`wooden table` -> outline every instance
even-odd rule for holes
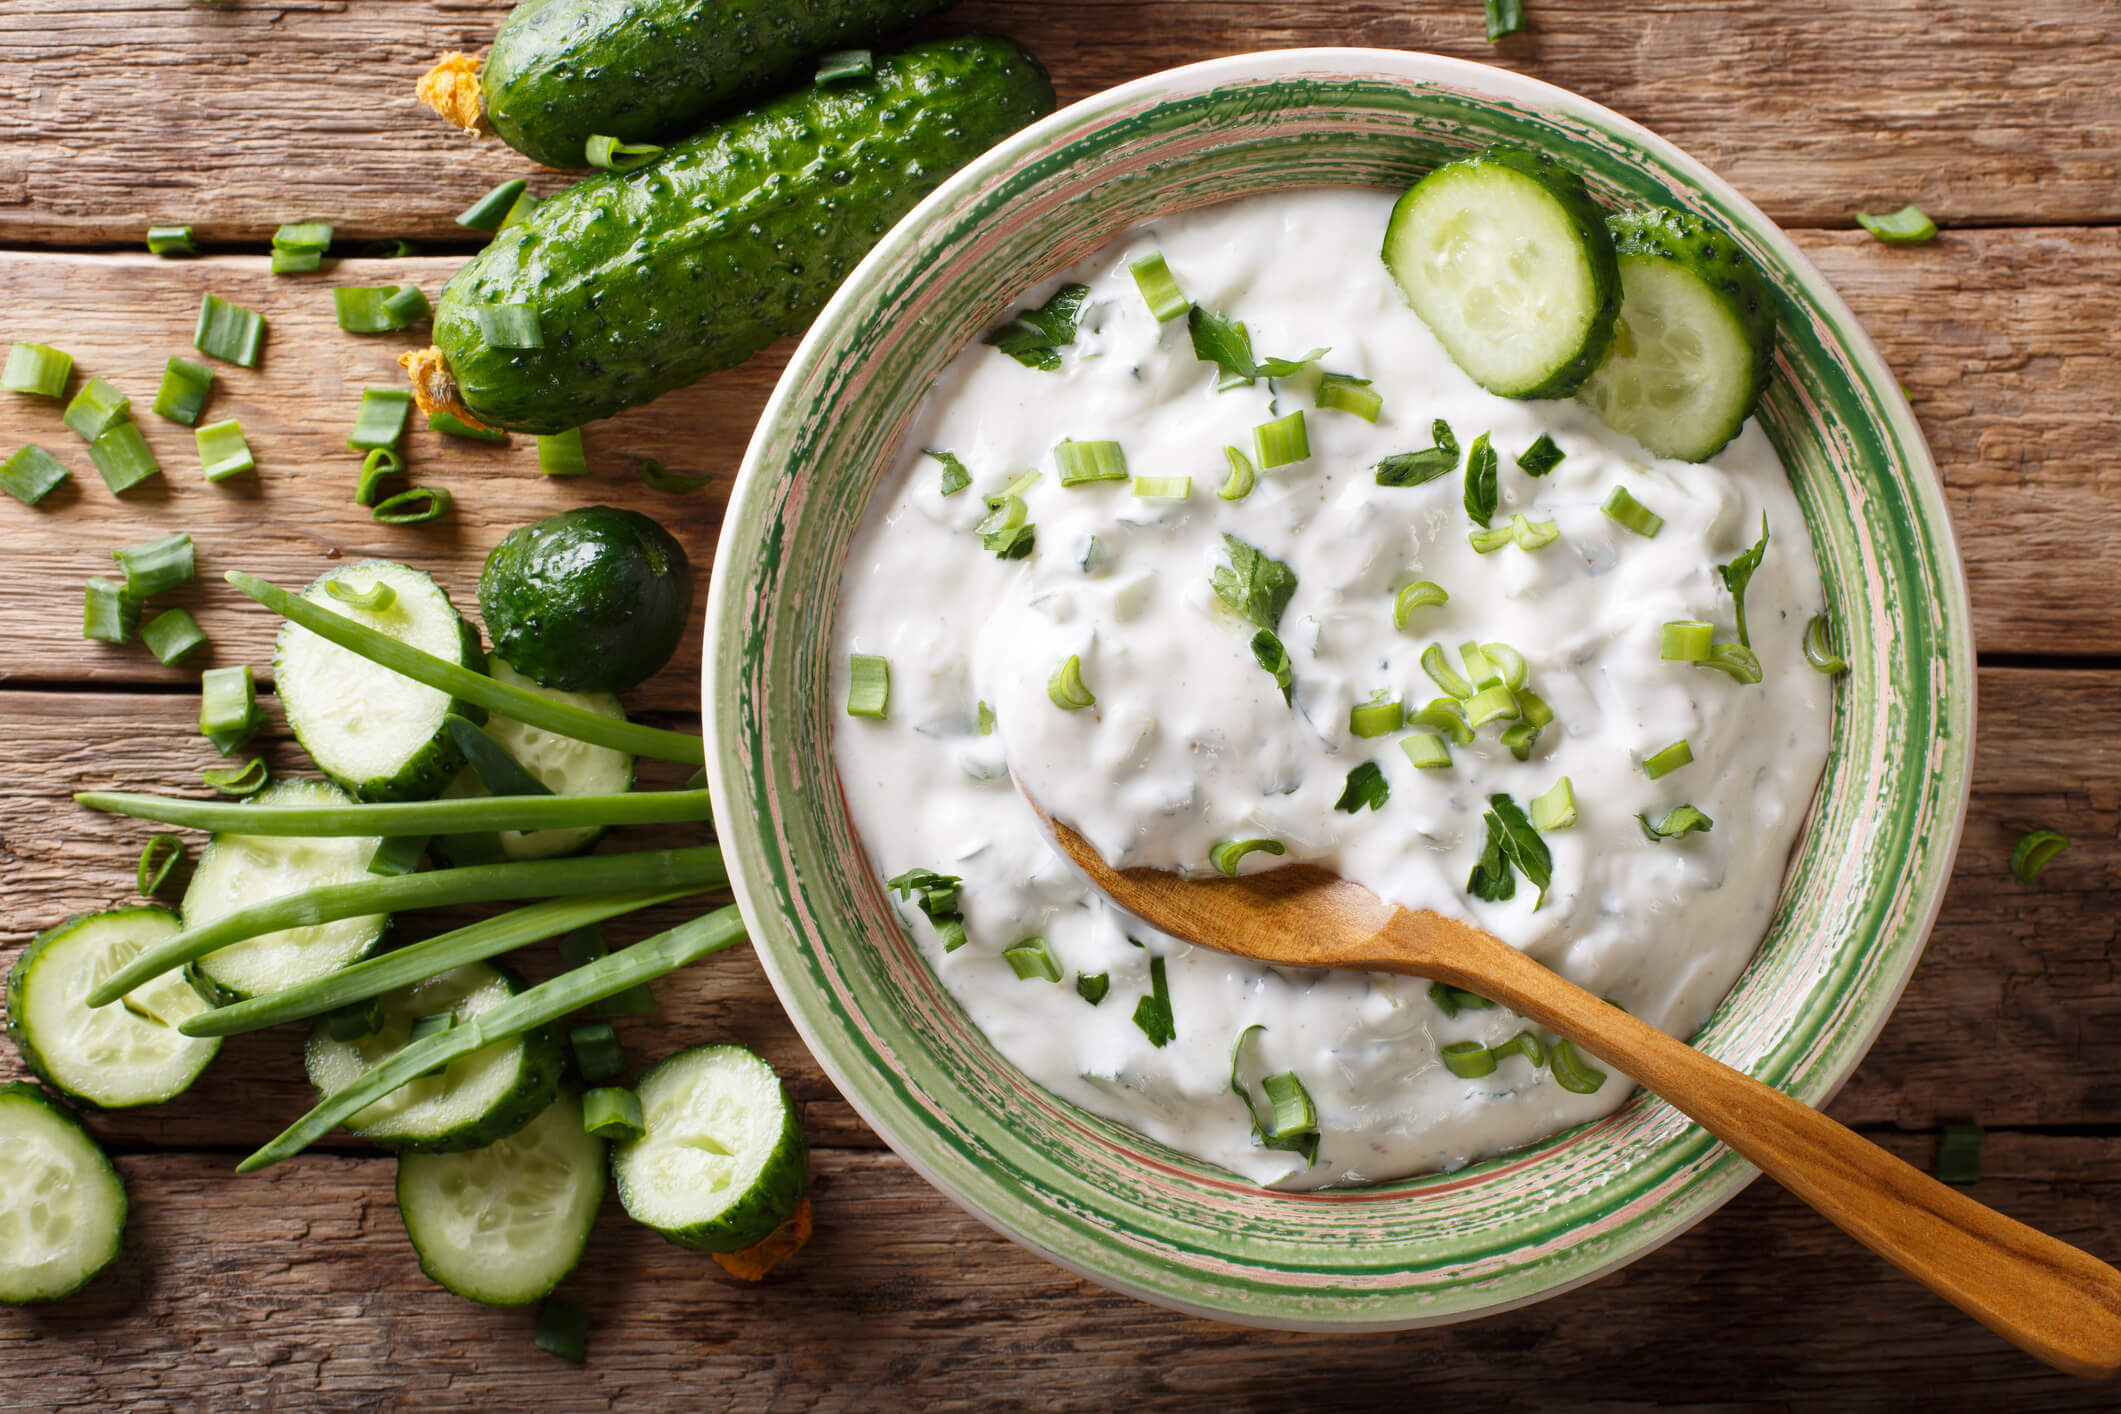
[[[2121,1258],[2121,985],[2114,954],[2121,720],[2121,494],[2113,468],[2121,370],[2121,10],[2108,0],[1729,0],[1527,0],[1531,30],[1491,48],[1476,0],[980,2],[933,26],[1013,33],[1048,60],[1064,101],[1166,65],[1252,49],[1335,43],[1435,50],[1538,74],[1644,121],[1712,165],[1782,222],[1851,302],[1904,381],[1938,458],[1974,589],[1983,735],[1964,847],[1932,948],[1888,1027],[1832,1112],[1921,1164],[1947,1121],[1989,1127],[1980,1199],[2111,1259]],[[586,1369],[535,1352],[529,1315],[459,1302],[419,1274],[391,1198],[392,1161],[342,1138],[254,1179],[229,1170],[309,1102],[292,1030],[239,1038],[179,1102],[93,1120],[132,1187],[125,1258],[75,1300],[0,1314],[0,1409],[470,1407],[771,1409],[1493,1407],[1544,1397],[1567,1405],[2111,1408],[2114,1395],[2048,1373],[1882,1265],[1768,1184],[1631,1268],[1564,1298],[1470,1326],[1348,1339],[1247,1331],[1170,1314],[1073,1279],[996,1237],[927,1187],[871,1135],[803,1051],[750,955],[737,953],[663,986],[661,1013],[624,1024],[636,1057],[725,1036],[757,1046],[791,1081],[816,1149],[818,1236],[798,1262],[754,1288],[608,1212],[568,1292],[596,1313]],[[439,49],[483,50],[507,6],[499,0],[4,1],[0,6],[0,339],[57,343],[146,406],[168,354],[185,351],[202,290],[267,311],[272,330],[260,371],[220,368],[213,415],[241,417],[262,468],[255,482],[203,485],[185,429],[142,417],[169,478],[118,502],[47,407],[0,397],[0,453],[37,439],[77,468],[76,484],[35,512],[0,498],[0,963],[62,916],[128,901],[142,829],[73,808],[67,792],[105,784],[192,789],[210,753],[194,730],[195,675],[77,637],[82,585],[116,546],[188,528],[207,581],[233,565],[301,584],[338,554],[407,558],[468,605],[483,554],[506,529],[565,505],[601,501],[644,508],[680,529],[704,575],[731,474],[785,351],[587,431],[593,481],[542,481],[527,438],[499,449],[411,433],[414,477],[454,489],[456,516],[431,528],[377,528],[351,501],[354,462],[342,446],[363,383],[394,384],[397,341],[340,335],[324,287],[414,277],[432,293],[468,250],[449,218],[495,181],[531,170],[506,148],[456,138],[410,99],[411,81]],[[334,219],[343,238],[412,237],[436,253],[403,262],[348,260],[323,277],[273,278],[260,251],[279,221]],[[179,596],[214,638],[214,663],[269,663],[270,618],[204,582]],[[1850,214],[1911,199],[1947,228],[1934,245],[1888,249],[1851,227]],[[654,721],[696,724],[698,638],[633,703]],[[2031,888],[2005,868],[2021,822],[2059,827],[2077,841]],[[707,495],[678,501],[640,487],[628,467],[646,455],[717,476]],[[150,221],[192,222],[215,253],[187,264],[142,253]],[[275,736],[275,765],[306,764]]]

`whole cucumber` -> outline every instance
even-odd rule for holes
[[[433,351],[405,357],[424,399],[439,385],[484,423],[525,432],[553,433],[607,416],[741,362],[779,337],[800,332],[869,248],[928,192],[986,148],[1050,110],[1053,90],[1038,60],[1007,39],[966,35],[916,46],[878,61],[873,77],[801,90],[711,127],[633,172],[601,172],[541,203],[528,219],[504,230],[451,280],[435,306]],[[538,317],[541,348],[489,348],[475,312],[497,305],[529,305]],[[429,379],[416,362],[438,355],[441,378]]]
[[[522,0],[503,23],[482,69],[481,88],[487,120],[509,145],[537,162],[560,168],[583,168],[586,139],[599,133],[634,143],[684,135],[711,113],[731,111],[803,75],[820,51],[869,43],[956,0]]]

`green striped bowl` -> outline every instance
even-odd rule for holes
[[[907,216],[854,272],[796,352],[752,440],[721,536],[710,601],[705,688],[716,816],[746,918],[781,1000],[820,1062],[871,1125],[932,1184],[1000,1231],[1075,1272],[1140,1297],[1221,1319],[1288,1328],[1376,1329],[1452,1321],[1537,1300],[1606,1273],[1677,1235],[1738,1192],[1756,1171],[1665,1103],[1639,1091],[1617,1114],[1469,1169],[1343,1192],[1265,1192],[1052,1097],[1001,1058],[941,987],[899,922],[857,840],[831,763],[831,604],[845,555],[911,411],[945,363],[1026,288],[1151,217],[1254,193],[1327,183],[1401,189],[1432,166],[1500,139],[1553,152],[1610,204],[1648,200],[1695,207],[1732,232],[1773,281],[1780,308],[1779,372],[1760,414],[1802,501],[1850,668],[1834,714],[1831,758],[1766,944],[1696,1044],[1812,1104],[1824,1103],[1860,1061],[1913,970],[1947,882],[1968,793],[1974,689],[1967,595],[1933,465],[1897,384],[1834,291],[1760,211],[1671,144],[1580,97],[1507,72],[1420,54],[1347,48],[1234,57],[1149,76],[1063,110],[988,153]]]

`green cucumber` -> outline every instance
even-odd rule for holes
[[[693,574],[684,547],[653,519],[634,511],[592,506],[572,509],[510,532],[488,556],[479,583],[480,612],[498,655],[541,684],[569,691],[620,691],[646,680],[667,665],[689,624]]]
[[[734,1045],[710,1045],[682,1051],[657,1065],[635,1086],[647,1129],[643,1137],[614,1146],[613,1170],[622,1203],[631,1217],[678,1245],[695,1250],[726,1253],[740,1251],[762,1241],[793,1213],[808,1184],[807,1147],[799,1117],[774,1070],[750,1050]]]
[[[351,793],[365,800],[432,799],[455,775],[464,760],[442,724],[451,710],[483,722],[484,710],[394,673],[289,622],[281,627],[274,656],[275,687],[290,728],[320,769]],[[419,649],[477,671],[485,664],[479,637],[427,574],[387,560],[366,560],[330,569],[304,590],[304,598]],[[383,609],[362,608],[330,592],[334,583],[354,593],[385,585],[393,593]]]
[[[563,1066],[563,1052],[552,1027],[540,1027],[519,1035],[499,1039],[397,1089],[355,1113],[345,1124],[349,1132],[396,1151],[442,1153],[479,1149],[515,1132],[551,1106]],[[470,963],[380,997],[380,1026],[373,1033],[353,1039],[336,1038],[330,1017],[315,1024],[305,1053],[309,1078],[324,1097],[346,1087],[405,1047],[419,1019],[447,1013],[457,1025],[474,1021],[523,990],[522,978],[497,964]]]
[[[1620,290],[1611,238],[1581,179],[1546,156],[1515,148],[1497,147],[1433,170],[1400,198],[1389,219],[1381,256],[1405,297],[1465,373],[1491,392],[1514,398],[1567,397],[1597,368],[1612,337]]]
[[[17,959],[8,977],[7,1024],[27,1064],[44,1082],[70,1099],[108,1109],[166,1102],[187,1090],[219,1051],[218,1039],[185,1037],[176,1027],[209,1007],[178,970],[150,980],[117,1003],[94,1009],[85,1004],[88,991],[133,957],[182,931],[178,915],[160,907],[136,907],[76,916],[40,933]]]
[[[1738,434],[1764,390],[1770,374],[1775,321],[1771,290],[1734,240],[1708,221],[1691,212],[1651,207],[1614,215],[1608,223],[1617,251],[1623,296],[1612,351],[1577,395],[1609,426],[1634,438],[1655,455],[1693,462],[1706,461]]]
[[[542,1298],[574,1269],[584,1252],[606,1188],[606,1143],[584,1131],[581,1101],[563,1093],[519,1131],[483,1147],[456,1154],[407,1154],[399,1159],[395,1195],[405,1226],[424,1273],[455,1295],[493,1306],[519,1306]]]
[[[350,883],[370,878],[366,868],[380,841],[377,837],[270,837],[221,832],[212,836],[197,865],[182,904],[184,926],[198,927],[249,906],[324,885]],[[217,1002],[258,995],[315,979],[372,953],[381,942],[389,924],[388,915],[372,915],[289,929],[232,944],[201,957],[191,968],[192,981]],[[344,805],[349,797],[327,782],[293,778],[279,780],[245,803],[249,806]]]
[[[523,432],[556,433],[614,413],[747,359],[777,338],[800,332],[873,243],[928,192],[986,148],[1051,109],[1052,87],[1039,63],[1014,43],[994,37],[966,36],[923,44],[877,60],[873,76],[793,92],[670,146],[659,159],[632,171],[600,172],[544,201],[523,221],[504,230],[451,280],[437,303],[432,329],[445,377],[416,376],[424,399],[451,391],[479,421]],[[494,348],[483,337],[479,312],[498,305],[526,305],[537,319],[539,348]]]
[[[59,1299],[81,1288],[118,1256],[129,1206],[123,1180],[101,1149],[68,1110],[39,1086],[17,1082],[0,1086],[0,1304],[23,1304]]]
[[[627,142],[658,141],[687,134],[710,114],[732,109],[807,76],[818,53],[867,43],[951,4],[955,0],[521,0],[503,23],[482,68],[481,89],[486,118],[500,138],[532,160],[557,168],[583,168],[586,139],[605,134]]]
[[[633,790],[636,760],[631,754],[579,741],[497,715],[490,715],[484,730],[519,763],[556,795],[620,794]],[[500,851],[506,860],[534,860],[578,853],[592,845],[604,832],[601,826],[499,833]],[[611,693],[571,693],[541,686],[514,671],[498,657],[488,657],[487,670],[496,680],[621,721],[627,718],[621,701]],[[475,772],[466,769],[442,793],[447,798],[487,795]],[[437,842],[446,854],[450,851],[447,837]]]

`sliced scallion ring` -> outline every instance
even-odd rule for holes
[[[363,389],[355,426],[347,440],[348,449],[359,451],[395,447],[403,433],[412,401],[410,391],[400,388],[370,386]]]
[[[1653,538],[1663,526],[1663,519],[1633,497],[1625,487],[1616,486],[1600,508],[1606,515],[1625,528],[1646,538]]]
[[[1480,1078],[1493,1073],[1497,1064],[1494,1054],[1479,1041],[1461,1041],[1445,1045],[1438,1052],[1447,1068],[1456,1076],[1469,1079]]]
[[[1135,476],[1132,481],[1131,494],[1140,499],[1173,501],[1189,499],[1191,478],[1187,476],[1163,477],[1151,477]]]
[[[527,184],[525,179],[518,178],[503,183],[493,188],[470,207],[455,217],[455,222],[461,226],[489,234],[497,231],[520,195],[524,193]]]
[[[1643,770],[1649,779],[1656,780],[1691,763],[1694,758],[1689,744],[1684,738],[1665,747],[1645,758],[1642,763]]]
[[[1713,646],[1713,626],[1708,622],[1696,620],[1666,621],[1661,630],[1661,658],[1667,661],[1700,662],[1707,659]]]
[[[1937,237],[1938,229],[1933,220],[1917,206],[1909,203],[1897,211],[1880,215],[1858,212],[1854,219],[1879,241],[1890,244],[1912,244],[1925,243]]]
[[[1021,940],[1004,951],[1003,956],[1020,980],[1042,980],[1054,983],[1060,982],[1065,971],[1052,953],[1046,939],[1041,936],[1032,936]]]
[[[240,798],[247,798],[258,794],[270,780],[269,771],[264,758],[252,758],[236,768],[207,768],[200,773],[203,783],[222,794]]]
[[[126,420],[112,426],[90,444],[89,455],[100,476],[114,494],[121,494],[162,473],[162,468],[153,455],[136,423]]]
[[[503,429],[475,425],[446,410],[439,410],[428,417],[428,429],[446,436],[497,444],[508,442],[509,434]]]
[[[207,645],[208,638],[188,610],[178,607],[168,609],[143,625],[140,631],[142,641],[159,663],[168,666],[175,665]]]
[[[2056,831],[2042,828],[2024,834],[2014,847],[2010,861],[2010,870],[2022,882],[2030,884],[2035,882],[2048,863],[2071,844],[2069,837]]]
[[[355,497],[357,504],[366,507],[374,507],[380,498],[380,485],[385,479],[403,474],[407,467],[403,458],[393,447],[379,447],[369,451],[364,459]]]
[[[195,578],[196,564],[193,542],[187,533],[179,532],[156,540],[112,550],[111,556],[125,572],[127,595],[140,602],[190,582]]]
[[[1124,455],[1119,443],[1112,441],[1078,441],[1067,438],[1055,446],[1054,453],[1061,486],[1069,487],[1096,482],[1128,480],[1128,473]]]
[[[1424,770],[1447,769],[1452,763],[1450,752],[1443,736],[1435,732],[1423,731],[1411,733],[1400,740],[1400,747],[1414,768]]]
[[[1072,655],[1049,675],[1048,691],[1050,700],[1059,708],[1071,711],[1094,706],[1096,699],[1082,681],[1079,655]]]
[[[1192,304],[1182,293],[1161,252],[1153,252],[1130,263],[1129,269],[1141,294],[1154,318],[1160,323],[1185,317]]]
[[[1420,664],[1424,670],[1441,689],[1451,697],[1462,702],[1473,696],[1474,687],[1460,672],[1449,663],[1447,652],[1441,643],[1432,643],[1421,655]]]
[[[1412,611],[1418,608],[1443,605],[1448,602],[1449,594],[1442,587],[1430,581],[1416,581],[1402,588],[1395,598],[1393,614],[1395,628],[1405,630]]]
[[[585,142],[584,153],[588,165],[601,170],[630,171],[645,165],[661,155],[664,149],[659,145],[647,143],[627,143],[609,135],[593,134]]]
[[[1258,468],[1262,472],[1308,460],[1311,454],[1303,411],[1298,410],[1254,428],[1255,458]]]
[[[208,356],[249,368],[257,368],[267,325],[264,317],[254,311],[231,304],[209,293],[203,296],[194,334],[194,348]]]
[[[1813,669],[1828,676],[1839,676],[1847,671],[1846,661],[1833,651],[1831,639],[1832,624],[1824,612],[1813,615],[1807,626],[1803,639],[1803,648],[1807,661]]]
[[[141,896],[151,898],[157,895],[168,882],[173,871],[186,857],[187,850],[183,837],[172,833],[159,833],[150,837],[142,851],[136,869],[137,891]]]
[[[1217,493],[1220,498],[1226,501],[1241,500],[1250,493],[1256,483],[1256,472],[1250,460],[1243,451],[1233,445],[1224,448],[1229,471]]]
[[[387,612],[395,605],[397,597],[395,589],[388,583],[379,578],[373,580],[366,589],[358,588],[347,579],[336,578],[326,582],[327,592],[336,600],[351,607],[373,613]]]
[[[1450,743],[1460,746],[1469,745],[1475,738],[1475,733],[1466,720],[1459,702],[1451,697],[1435,698],[1418,713],[1409,713],[1407,719],[1408,725],[1428,727],[1445,737]]]
[[[217,483],[256,469],[255,457],[237,419],[231,418],[194,429],[194,437],[204,479],[211,483]]]
[[[168,361],[152,410],[160,417],[188,426],[195,425],[212,387],[214,375],[211,369],[178,356],[172,356]]]
[[[1285,855],[1285,846],[1279,841],[1269,838],[1224,841],[1212,847],[1209,856],[1212,866],[1227,877],[1237,877],[1239,870],[1239,863],[1245,855],[1256,852],[1279,856]]]
[[[1578,813],[1571,780],[1568,776],[1562,776],[1550,789],[1532,800],[1529,813],[1534,828],[1543,833],[1567,828],[1577,823]]]
[[[1726,673],[1740,684],[1757,684],[1763,680],[1764,671],[1758,656],[1748,647],[1734,642],[1714,645],[1707,657],[1700,662],[1699,666],[1717,669]]]
[[[35,505],[71,479],[72,472],[39,445],[26,444],[0,464],[0,489],[26,505]]]
[[[1381,412],[1383,399],[1371,388],[1371,380],[1335,373],[1325,373],[1320,376],[1316,397],[1316,405],[1323,409],[1342,410],[1374,425]]]
[[[636,464],[636,475],[652,489],[671,495],[694,495],[711,486],[716,479],[714,473],[692,474],[668,471],[657,459],[645,458]],[[947,489],[944,494],[953,494]],[[962,484],[955,489],[963,489]]]
[[[587,475],[590,471],[579,427],[559,433],[539,435],[536,440],[539,467],[541,474],[550,477],[574,477]]]
[[[71,355],[50,346],[14,342],[10,348],[4,371],[0,373],[0,387],[8,391],[55,399],[62,396],[70,378],[74,362]]]
[[[1498,683],[1491,687],[1480,690],[1467,699],[1464,705],[1466,720],[1475,729],[1494,721],[1516,719],[1520,714],[1516,696],[1506,687]]]
[[[164,258],[196,257],[200,252],[191,225],[149,226],[146,235],[146,245],[151,253]]]
[[[428,523],[446,517],[453,508],[453,495],[444,487],[418,487],[394,495],[372,508],[372,519],[379,524],[404,525]]]
[[[1602,1087],[1608,1074],[1588,1064],[1572,1042],[1563,1039],[1556,1042],[1549,1052],[1549,1068],[1556,1082],[1571,1093],[1586,1094],[1594,1093]]]
[[[1502,684],[1514,691],[1523,688],[1528,676],[1528,665],[1522,654],[1509,644],[1500,642],[1490,642],[1482,645],[1482,651],[1498,674]]]
[[[850,656],[850,674],[846,712],[851,716],[884,719],[888,713],[890,689],[890,673],[888,660],[882,656],[855,654]]]
[[[1353,706],[1350,712],[1350,731],[1357,738],[1367,739],[1387,735],[1400,730],[1404,721],[1404,706],[1400,699],[1383,700],[1378,699]]]

